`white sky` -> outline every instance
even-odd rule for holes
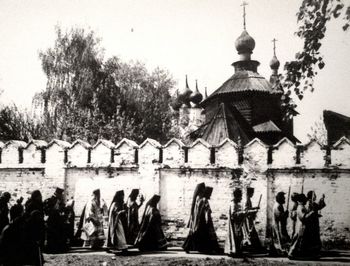
[[[46,83],[37,52],[53,45],[55,36],[54,27],[57,23],[64,28],[75,26],[89,27],[101,37],[106,57],[116,55],[125,60],[135,59],[143,61],[149,69],[159,66],[170,71],[180,87],[184,86],[184,76],[188,73],[190,86],[194,88],[195,79],[198,79],[200,90],[204,93],[204,86],[208,86],[208,94],[216,89],[234,73],[231,63],[239,59],[233,43],[242,31],[242,10],[240,0],[77,0],[20,0],[0,0],[0,88],[4,91],[0,98],[0,102],[13,102],[23,107],[30,108],[32,96],[36,92],[44,89]],[[315,82],[316,90],[312,95],[308,93],[303,101],[299,103],[298,111],[302,114],[295,120],[295,135],[303,140],[310,127],[322,114],[322,110],[327,109],[350,115],[350,73],[348,64],[350,60],[350,33],[343,33],[340,21],[330,24],[322,51],[325,56],[326,67],[319,73]],[[277,54],[282,67],[286,60],[291,60],[302,44],[293,34],[297,28],[295,15],[301,2],[297,0],[284,1],[278,0],[250,0],[247,9],[247,30],[257,43],[252,58],[262,63],[257,71],[268,79],[271,72],[268,64],[272,56],[272,38],[277,38]]]

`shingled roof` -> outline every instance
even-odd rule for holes
[[[247,70],[236,71],[236,73],[226,81],[215,91],[206,99],[203,102],[203,103],[219,95],[228,94],[238,92],[263,92],[273,94],[280,93],[273,89],[271,83],[264,78],[264,77],[253,71]]]
[[[219,145],[224,139],[228,138],[236,142],[236,143],[240,141],[243,145],[249,142],[255,136],[254,132],[252,128],[245,119],[235,107],[231,104],[221,103],[212,119],[207,123],[203,125],[198,129],[190,134],[191,139],[199,138],[203,139],[212,145]]]
[[[259,124],[253,127],[254,131],[257,132],[282,132],[278,127],[273,121],[269,120],[269,121]]]

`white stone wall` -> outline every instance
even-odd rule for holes
[[[296,148],[293,144],[288,141],[284,141],[274,147],[272,154],[272,162],[271,167],[274,168],[279,168],[292,167],[296,165]]]
[[[158,148],[151,144],[151,143],[148,142],[138,149],[138,154],[139,164],[149,164],[158,163],[159,161],[159,154],[160,152]]]
[[[183,148],[176,142],[174,142],[176,141],[172,142],[167,146],[163,148],[163,164],[172,167],[179,167],[183,165],[184,165],[185,159],[185,152]]]
[[[32,143],[24,149],[23,150],[23,166],[28,167],[42,167],[43,165],[43,163],[41,161],[42,155],[42,151],[39,149]]]
[[[2,155],[1,153],[2,158],[1,163],[1,167],[5,167],[3,168],[10,167],[19,167],[19,156],[18,147],[11,145],[7,145],[9,146],[5,146],[2,150]]]
[[[301,154],[301,159],[300,161],[301,165],[307,168],[322,168],[325,166],[325,162],[326,150],[321,148],[321,147],[317,142],[313,142],[308,145],[306,150],[304,150]]]
[[[313,189],[319,197],[325,192],[327,206],[321,213],[320,223],[323,241],[349,241],[350,235],[348,228],[350,221],[350,197],[348,191],[350,184],[350,144],[345,140],[331,150],[332,165],[326,167],[324,158],[325,152],[316,144],[306,146],[300,159],[302,164],[296,165],[296,148],[287,142],[281,143],[273,154],[273,163],[270,167],[267,163],[269,147],[260,141],[254,141],[243,148],[243,165],[238,164],[238,155],[230,142],[215,148],[216,165],[210,165],[210,148],[205,142],[199,141],[188,149],[188,162],[184,164],[184,150],[175,141],[163,149],[163,164],[158,163],[159,154],[158,143],[150,141],[139,147],[139,165],[134,165],[135,145],[125,142],[115,150],[115,163],[110,165],[110,149],[101,144],[91,151],[91,165],[87,167],[87,149],[77,143],[74,149],[68,149],[69,164],[64,164],[64,152],[67,147],[53,143],[46,149],[46,163],[39,165],[41,154],[30,145],[23,155],[24,163],[18,165],[18,149],[7,145],[2,151],[2,160],[0,172],[0,191],[8,191],[13,194],[13,200],[20,196],[26,197],[35,189],[40,189],[45,197],[51,196],[57,186],[65,188],[67,197],[76,199],[76,210],[78,216],[94,188],[100,188],[104,199],[109,204],[115,192],[121,189],[128,195],[132,188],[139,188],[148,200],[154,193],[161,194],[160,210],[163,216],[165,232],[171,239],[180,239],[186,235],[188,229],[184,226],[188,219],[193,191],[197,183],[203,182],[215,188],[210,202],[213,212],[214,225],[222,242],[227,231],[227,209],[232,197],[232,192],[235,187],[244,188],[243,205],[245,201],[245,188],[250,185],[256,189],[252,204],[256,205],[261,194],[262,198],[256,224],[261,239],[269,236],[265,226],[271,223],[271,213],[275,195],[279,191],[289,192],[287,187],[291,186],[291,192],[300,192],[303,186],[304,192]]]
[[[111,149],[100,143],[91,150],[91,164],[94,166],[107,166],[111,164]]]
[[[209,148],[201,142],[198,142],[193,144],[188,150],[188,165],[195,167],[205,167],[210,166],[211,162],[210,161],[210,148]]]
[[[79,143],[78,143],[68,150],[68,163],[73,167],[84,167],[87,165],[88,161],[88,155],[89,149],[88,149]]]
[[[238,167],[238,151],[234,144],[233,145],[230,141],[226,141],[225,143],[215,149],[215,164],[219,166],[235,168],[236,167]]]
[[[114,165],[119,166],[129,166],[135,164],[135,148],[127,143],[125,141],[124,143],[114,150]]]

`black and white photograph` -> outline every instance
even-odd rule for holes
[[[37,266],[117,266],[121,265],[202,266],[254,265],[261,266],[304,265],[350,265],[350,0],[36,0],[0,0],[0,266],[32,265]]]

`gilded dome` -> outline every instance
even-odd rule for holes
[[[251,54],[255,47],[255,40],[250,36],[246,30],[243,30],[243,31],[240,36],[236,39],[235,44],[235,46],[238,52],[238,54],[248,53]]]

